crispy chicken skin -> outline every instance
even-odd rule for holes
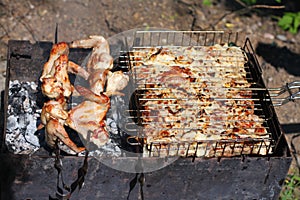
[[[57,98],[61,96],[62,95],[65,97],[69,97],[72,93],[73,88],[72,87],[69,78],[67,69],[68,67],[68,56],[66,55],[61,55],[53,64],[53,66],[49,73],[50,76],[48,77],[43,78],[42,89],[43,94],[51,98]]]
[[[77,40],[70,43],[70,47],[73,48],[93,48],[92,53],[89,60],[88,61],[87,65],[87,69],[90,74],[93,70],[100,69],[112,69],[113,65],[113,59],[110,55],[109,45],[107,41],[104,37],[100,36],[94,36],[96,35],[92,36],[91,36],[87,39]]]
[[[65,109],[65,103],[64,98],[60,98],[59,100],[49,100],[48,102],[44,103],[41,114],[41,118],[42,124],[43,125],[38,128],[43,128],[41,127],[45,126],[45,138],[47,143],[50,147],[54,147],[56,140],[59,139],[71,149],[77,153],[78,153],[84,150],[86,148],[81,147],[77,147],[77,145],[69,138],[68,134],[65,130],[64,125],[65,121],[68,117],[68,114]]]
[[[101,94],[99,93],[105,92],[108,96],[117,95],[124,95],[120,91],[125,88],[129,81],[129,77],[121,71],[111,72],[113,65],[113,59],[110,55],[109,45],[107,40],[101,36],[91,36],[87,39],[77,40],[70,43],[70,48],[93,48],[93,49],[87,64],[87,70],[90,75],[89,76],[90,89],[96,94]]]
[[[54,44],[50,53],[50,56],[48,60],[44,65],[42,74],[40,78],[40,81],[42,81],[42,80],[50,75],[50,71],[52,70],[54,63],[61,55],[68,55],[69,53],[69,47],[67,43],[63,42],[56,44]]]
[[[94,94],[93,92],[81,86],[76,86],[76,90],[87,99],[69,111],[69,115],[67,121],[66,119],[66,124],[73,129],[80,133],[84,140],[92,142],[98,146],[104,145],[108,141],[109,137],[107,130],[105,128],[105,124],[104,120],[107,112],[110,106],[110,98],[103,94],[99,95]],[[88,138],[89,133],[91,133],[90,138]]]

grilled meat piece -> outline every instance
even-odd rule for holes
[[[49,59],[48,60],[44,65],[42,74],[40,78],[40,81],[43,81],[43,78],[49,77],[49,76],[53,76],[53,74],[51,75],[51,71],[53,71],[54,62],[62,55],[68,55],[69,53],[69,47],[67,43],[63,42],[56,44],[54,44],[51,50]]]
[[[61,42],[53,45],[51,52],[50,57],[47,63],[45,63],[40,81],[42,82],[42,93],[50,98],[58,99],[62,96],[69,98],[73,91],[73,87],[70,82],[68,72],[74,73],[79,75],[86,79],[89,77],[89,73],[77,64],[73,62],[68,60],[69,48],[66,42]]]
[[[87,39],[74,41],[69,44],[63,42],[53,45],[48,62],[44,64],[43,72],[40,80],[42,83],[42,91],[44,95],[48,96],[51,100],[45,103],[41,113],[42,124],[39,128],[46,126],[46,142],[53,147],[58,138],[69,147],[76,152],[81,152],[84,148],[77,147],[70,139],[64,127],[66,125],[75,130],[86,141],[90,141],[100,147],[108,141],[109,137],[105,125],[105,121],[106,114],[110,106],[110,100],[108,96],[115,95],[123,95],[120,91],[124,89],[128,83],[129,77],[120,71],[114,72],[110,72],[113,66],[113,59],[110,55],[108,42],[103,36],[91,36]],[[86,70],[74,62],[68,60],[69,47],[74,48],[94,48],[87,63]],[[91,90],[85,88],[80,86],[73,87],[70,82],[68,73],[72,73],[80,75],[89,82]],[[86,99],[68,112],[66,108],[66,102],[71,95],[75,93],[84,97]]]
[[[65,122],[68,118],[68,114],[65,108],[66,107],[66,103],[63,97],[58,100],[51,100],[45,103],[42,109],[41,116],[42,125],[39,126],[39,129],[45,126],[45,138],[47,143],[50,147],[54,147],[55,143],[57,139],[61,140],[64,144],[66,144],[69,148],[77,153],[81,152],[82,151],[86,149],[82,147],[77,147],[77,146],[69,137],[64,127]]]
[[[104,92],[106,83],[109,70],[105,69],[96,69],[98,70],[94,70],[93,73],[90,74],[89,80],[90,88],[95,94],[99,94],[103,92]]]
[[[115,95],[123,95],[119,91],[125,88],[129,81],[129,77],[120,71],[114,72],[109,72],[113,67],[113,59],[110,55],[109,45],[107,41],[104,37],[100,36],[94,36],[89,37],[88,39],[77,40],[70,43],[70,48],[92,48],[92,52],[89,58],[87,65],[87,70],[90,75],[89,78],[90,88],[95,94],[99,94],[105,92],[108,96]]]
[[[107,41],[104,37],[100,36],[94,36],[96,35],[92,36],[91,36],[87,39],[77,40],[70,43],[70,47],[73,48],[93,48],[93,49],[87,64],[87,70],[90,74],[91,73],[95,70],[100,69],[112,69],[113,65],[113,59],[110,55],[109,45]]]
[[[52,68],[50,72],[49,71],[50,77],[46,77],[42,79],[42,93],[51,98],[57,98],[61,96],[68,97],[72,94],[73,89],[70,82],[67,69],[68,69],[68,59],[67,55],[61,55],[54,63]]]
[[[91,91],[81,86],[76,86],[76,90],[87,99],[69,111],[69,116],[66,122],[67,125],[78,132],[84,139],[85,141],[89,141],[94,143],[99,147],[107,143],[109,136],[105,127],[105,120],[106,114],[110,106],[110,101],[108,97],[102,94],[98,96]],[[90,133],[90,138],[87,137]]]
[[[118,95],[125,95],[119,91],[123,90],[128,84],[129,80],[129,79],[128,75],[126,75],[121,71],[117,71],[112,73],[113,72],[108,73],[108,76],[106,89],[105,93],[107,96]]]

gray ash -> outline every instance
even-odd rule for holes
[[[5,141],[6,145],[10,151],[16,154],[27,154],[32,153],[39,149],[40,147],[39,141],[38,137],[34,134],[36,131],[38,118],[40,117],[41,109],[36,103],[37,99],[37,94],[36,96],[38,85],[34,82],[20,82],[17,80],[9,82],[8,108],[7,111],[7,123]]]

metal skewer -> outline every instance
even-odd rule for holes
[[[58,42],[58,23],[56,23],[55,34],[54,40],[54,44],[57,44]]]
[[[294,100],[300,99],[300,81],[292,81],[294,82],[287,83],[283,86],[279,88],[274,88],[268,89],[270,93],[271,98],[274,106],[280,106],[285,104],[291,101],[296,101]],[[275,98],[273,97],[277,97],[285,93],[288,92],[289,96],[282,98]]]

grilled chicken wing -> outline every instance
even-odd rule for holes
[[[71,84],[69,79],[68,72],[75,73],[81,76],[87,80],[89,76],[89,73],[77,64],[73,62],[68,60],[69,47],[66,43],[62,42],[63,43],[54,44],[48,62],[44,66],[42,75],[40,79],[42,83],[42,90],[43,94],[51,98],[57,99],[63,96],[68,98],[73,92],[73,88]]]
[[[98,96],[91,91],[81,86],[76,86],[76,90],[87,99],[69,111],[69,116],[66,122],[67,125],[78,132],[84,139],[85,141],[89,141],[94,143],[99,147],[107,143],[109,136],[105,128],[105,124],[104,120],[107,112],[110,106],[110,102],[108,97],[102,94]],[[87,137],[90,133],[90,138]]]
[[[78,153],[86,149],[82,147],[77,147],[77,146],[69,137],[64,127],[65,120],[67,120],[68,116],[68,114],[65,109],[66,104],[64,98],[60,98],[59,100],[51,100],[45,103],[42,109],[41,116],[41,120],[44,127],[45,125],[45,138],[47,143],[50,147],[54,147],[56,140],[59,139],[71,149],[76,152]]]
[[[68,72],[75,74],[76,74],[82,77],[86,80],[88,79],[90,74],[83,68],[75,63],[71,61],[69,61],[68,64]]]
[[[100,36],[90,36],[88,39],[78,40],[71,42],[70,45],[71,48],[93,48],[93,49],[87,64],[87,70],[90,74],[89,78],[90,88],[95,94],[99,94],[103,92],[109,96],[116,95],[124,95],[120,91],[124,89],[127,85],[129,81],[129,77],[121,71],[114,72],[110,72],[113,66],[113,59],[110,55],[109,45],[107,41],[104,37]],[[106,89],[104,88],[107,84]]]
[[[71,48],[93,48],[92,52],[87,64],[87,71],[90,73],[98,69],[112,69],[113,65],[113,59],[110,55],[109,45],[107,41],[104,37],[100,36],[90,36],[88,39],[78,40],[71,42],[70,45]]]
[[[54,63],[52,68],[49,74],[52,76],[43,78],[42,89],[43,93],[47,96],[51,98],[56,98],[60,97],[61,94],[65,97],[69,97],[72,93],[73,89],[70,82],[67,69],[68,69],[68,59],[67,55],[61,55]]]
[[[40,78],[40,81],[43,81],[43,77],[44,78],[51,76],[50,73],[51,72],[54,65],[54,62],[62,55],[68,55],[69,53],[69,47],[67,43],[63,42],[56,44],[54,44],[51,50],[49,59],[48,60],[44,65],[42,74]]]

